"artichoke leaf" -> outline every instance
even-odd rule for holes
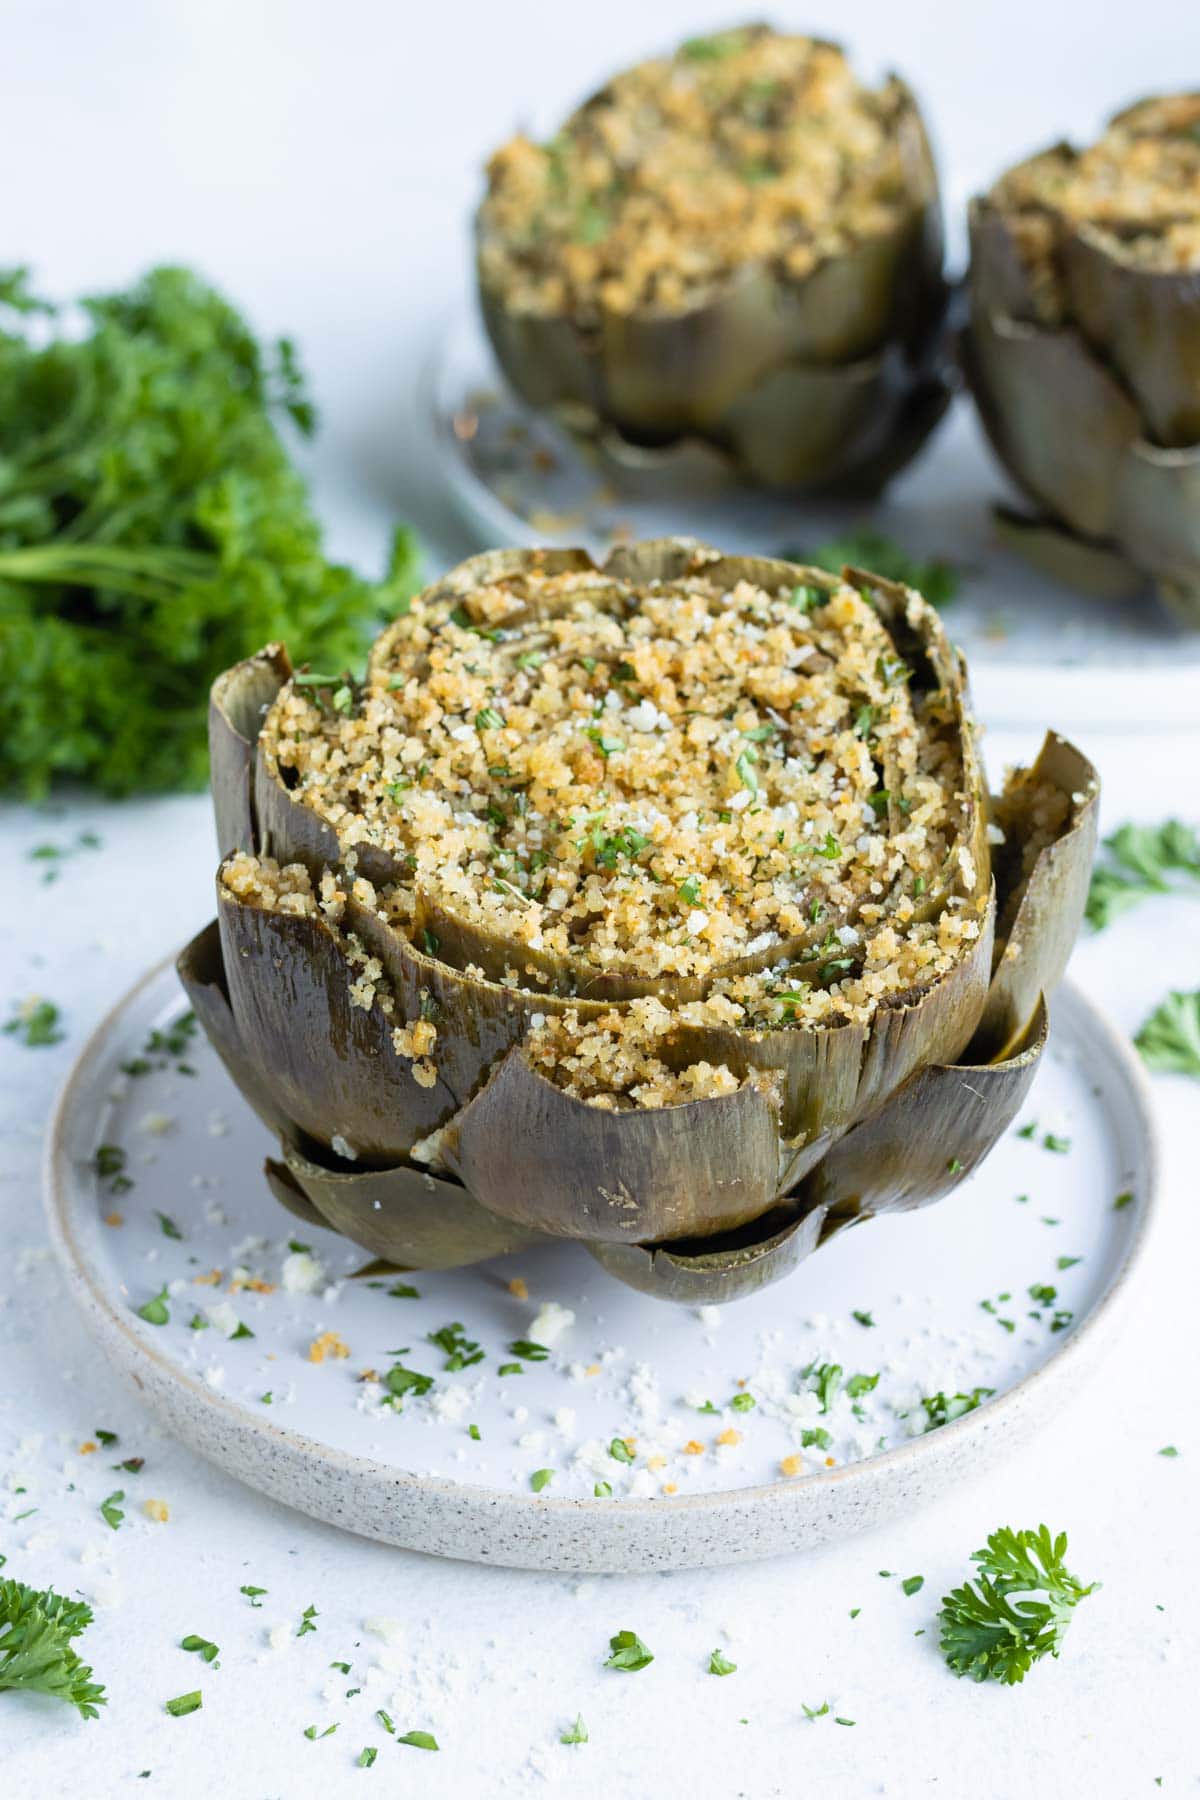
[[[258,846],[254,788],[255,747],[265,711],[291,676],[291,663],[284,645],[273,643],[220,674],[211,686],[208,715],[211,787],[220,857],[224,858],[236,850],[254,851]]]
[[[320,1222],[350,1239],[376,1258],[407,1269],[445,1269],[473,1264],[544,1241],[541,1233],[488,1213],[456,1180],[409,1163],[363,1171],[334,1157],[318,1160],[312,1147],[302,1148],[285,1138],[280,1145],[288,1181],[320,1216]],[[278,1197],[280,1176],[270,1182]]]
[[[327,1228],[327,1222],[322,1214],[308,1198],[293,1177],[284,1162],[268,1157],[263,1162],[263,1173],[269,1189],[276,1200],[294,1217],[308,1227]]]
[[[1182,447],[1200,443],[1200,271],[1148,267],[1120,254],[1120,237],[1085,223],[1065,233],[1060,252],[1064,280],[1071,311],[1098,358],[1111,362],[1138,404],[1146,437],[1159,446]]]
[[[1094,766],[1064,739],[1049,731],[1030,770],[1017,775],[997,804],[1007,841],[993,861],[1001,894],[995,965],[974,1049],[1001,1058],[1021,1035],[1042,997],[1051,995],[1063,974],[1083,918],[1097,838],[1099,783]],[[1028,874],[1022,874],[1022,842],[1033,826],[1039,786],[1053,786],[1067,801],[1067,815],[1053,839],[1040,849]]]
[[[632,1243],[706,1235],[760,1218],[777,1199],[784,1156],[777,1097],[766,1082],[751,1080],[731,1093],[659,1108],[609,1110],[570,1095],[536,1070],[520,1048],[509,1053],[481,1090],[446,1128],[442,1140],[442,1157],[482,1204],[499,1215],[558,1236]]]
[[[414,1076],[415,1063],[394,1049],[391,1033],[406,1022],[377,985],[367,1008],[354,1003],[351,990],[363,971],[351,962],[346,942],[322,915],[281,912],[234,898],[218,879],[218,919],[231,1007],[246,1054],[278,1112],[321,1145],[343,1140],[365,1166],[394,1163],[447,1119],[457,1102],[440,1078],[425,1087]]]
[[[1100,599],[1119,602],[1135,598],[1147,587],[1147,577],[1111,543],[1094,541],[1070,532],[1047,517],[1025,515],[1010,507],[997,505],[992,508],[996,541],[1053,579]]]
[[[920,1069],[873,1114],[844,1135],[802,1183],[795,1197],[804,1206],[828,1209],[831,1221],[912,1209],[937,1201],[952,1191],[982,1162],[1018,1113],[1043,1053],[1048,1033],[1048,1016],[1044,1000],[1040,1000],[1027,1030],[1004,1059],[980,1064],[929,1065]]]
[[[826,1209],[820,1205],[805,1213],[795,1214],[780,1225],[780,1209],[774,1209],[748,1228],[716,1238],[664,1245],[636,1245],[598,1241],[585,1244],[590,1255],[613,1277],[649,1296],[687,1305],[722,1304],[753,1295],[790,1273],[821,1244]]]
[[[261,1067],[248,1052],[232,1012],[217,921],[213,920],[187,945],[177,958],[176,969],[194,1014],[238,1090],[273,1134],[287,1128],[288,1121],[262,1076]]]

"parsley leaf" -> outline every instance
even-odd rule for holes
[[[108,1702],[103,1687],[92,1681],[92,1668],[85,1666],[71,1644],[94,1620],[89,1606],[55,1594],[53,1590],[38,1591],[14,1580],[0,1579],[0,1690],[23,1690],[47,1694],[73,1704],[85,1720],[99,1718],[98,1708]]]
[[[396,1737],[397,1743],[402,1744],[432,1752],[438,1751],[440,1747],[432,1734],[418,1729]]]
[[[1101,857],[1092,875],[1085,916],[1094,930],[1100,930],[1147,897],[1179,890],[1179,885],[1168,880],[1169,875],[1184,875],[1200,881],[1200,841],[1195,830],[1173,819],[1156,826],[1124,825],[1103,842]]]
[[[59,1027],[60,1016],[59,1008],[48,1000],[35,998],[15,1006],[15,1015],[0,1028],[4,1034],[14,1036],[26,1047],[48,1047],[61,1042],[65,1034]],[[0,777],[3,773],[3,766],[0,762]]]
[[[563,1745],[585,1744],[589,1742],[589,1734],[581,1715],[577,1714],[576,1718],[572,1726],[560,1734],[559,1742]]]
[[[711,1652],[707,1668],[708,1673],[718,1676],[727,1676],[737,1671],[738,1664],[726,1659],[717,1648]]]
[[[632,1630],[621,1630],[610,1638],[610,1655],[602,1666],[626,1672],[638,1672],[654,1660],[653,1654]]]
[[[809,564],[840,575],[844,566],[854,566],[916,589],[933,605],[941,607],[957,598],[962,582],[962,572],[952,564],[941,560],[923,560],[912,557],[892,539],[868,526],[848,532],[811,550],[789,547],[778,553],[788,560]]]
[[[1058,1657],[1075,1606],[1100,1584],[1083,1585],[1065,1568],[1066,1533],[1053,1538],[1044,1524],[1035,1530],[998,1529],[989,1536],[986,1547],[972,1555],[980,1571],[975,1581],[968,1581],[944,1598],[940,1618],[942,1651],[952,1672],[980,1682],[990,1678],[1010,1685],[1022,1682],[1034,1663],[1048,1654]]]
[[[1200,1079],[1200,989],[1190,992],[1172,991],[1145,1021],[1135,1036],[1134,1041],[1148,1067],[1155,1071],[1185,1074]]]

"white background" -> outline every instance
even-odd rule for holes
[[[818,1556],[748,1570],[589,1582],[434,1563],[344,1538],[257,1498],[153,1434],[91,1349],[38,1249],[37,1144],[53,1090],[90,1025],[149,962],[171,949],[207,916],[214,851],[205,803],[186,799],[44,816],[8,808],[0,880],[0,1000],[43,990],[66,1008],[69,1042],[33,1053],[0,1038],[4,1141],[0,1225],[0,1482],[21,1439],[41,1433],[42,1514],[22,1525],[3,1522],[23,1505],[0,1498],[0,1543],[17,1578],[91,1592],[95,1510],[64,1490],[67,1452],[101,1422],[152,1450],[172,1524],[135,1521],[102,1545],[115,1570],[87,1647],[112,1700],[101,1723],[86,1725],[48,1704],[0,1694],[0,1792],[29,1800],[62,1793],[274,1796],[358,1791],[443,1796],[524,1793],[556,1781],[579,1796],[772,1795],[1121,1796],[1196,1792],[1200,1771],[1197,1723],[1197,1422],[1195,1088],[1158,1083],[1167,1142],[1167,1199],[1145,1280],[1139,1325],[1095,1384],[1007,1470],[892,1527]],[[263,330],[299,338],[324,419],[312,469],[334,552],[377,563],[393,516],[413,518],[438,562],[465,550],[429,480],[412,393],[425,348],[466,281],[466,226],[484,153],[520,122],[543,126],[612,66],[731,17],[722,7],[608,0],[601,6],[234,3],[0,4],[0,262],[27,261],[52,294],[124,283],[153,260],[186,259],[227,290]],[[951,4],[779,8],[775,19],[851,42],[866,73],[896,65],[914,81],[933,121],[951,211],[1006,161],[1060,134],[1091,132],[1106,111],[1146,91],[1195,79],[1196,19],[1165,0],[1109,13],[1090,6]],[[1081,1612],[1065,1656],[1013,1692],[953,1682],[918,1629],[989,1528],[1041,1519],[1071,1531],[1075,1565],[1106,1584]],[[405,1623],[396,1682],[445,1747],[438,1757],[387,1748],[372,1772],[352,1768],[360,1743],[386,1741],[355,1724],[314,1745],[302,1728],[343,1716],[320,1696],[329,1660],[370,1645],[362,1620],[383,1612]],[[1199,915],[1180,901],[1140,912],[1078,952],[1074,973],[1131,1029],[1167,987],[1200,985]],[[1105,820],[1195,814],[1195,741],[1089,739],[1106,784]],[[28,898],[20,862],[30,845],[90,823],[103,833],[82,905],[65,882]],[[599,1672],[608,1635],[623,1625],[639,1630],[659,1659],[633,1680]],[[317,1604],[322,1631],[268,1653],[263,1629]],[[192,1629],[223,1644],[223,1670],[212,1675],[173,1646]],[[880,1597],[879,1566],[926,1573],[923,1597]],[[206,1710],[180,1722],[163,1717],[162,1699],[204,1681]],[[857,1725],[806,1724],[800,1703],[827,1699]],[[715,1642],[741,1666],[719,1683],[701,1672]],[[581,1710],[593,1741],[566,1751],[556,1737]],[[236,1589],[247,1580],[272,1589],[263,1613],[251,1613]],[[992,742],[992,769],[1031,743]]]

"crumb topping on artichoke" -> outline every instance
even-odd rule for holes
[[[702,573],[642,584],[590,572],[532,573],[481,584],[453,605],[424,599],[380,641],[362,691],[340,690],[339,703],[304,676],[283,688],[263,725],[262,749],[293,797],[333,827],[342,859],[371,905],[422,944],[441,939],[448,916],[497,949],[502,966],[487,971],[510,985],[585,993],[618,978],[626,996],[690,978],[687,995],[771,1023],[866,1015],[883,996],[944,970],[979,928],[963,898],[976,890],[957,703],[923,662],[906,663],[876,610],[856,587],[832,579],[767,588],[745,578],[728,587]],[[301,876],[288,868],[270,877],[291,905]],[[371,883],[361,876],[364,848],[375,852]],[[911,595],[912,621],[928,610]]]
[[[1179,94],[1146,100],[1116,116],[1096,142],[1082,151],[1060,144],[1010,170],[995,184],[989,199],[1013,219],[1015,243],[1032,279],[1037,314],[1048,322],[1058,322],[1070,309],[1056,260],[1062,231],[1087,227],[1111,257],[1146,270],[1183,271],[1200,269],[1200,94]]]
[[[493,155],[480,222],[481,273],[516,312],[583,316],[600,305],[618,315],[644,308],[677,311],[690,306],[745,263],[770,263],[791,279],[803,280],[824,260],[892,230],[928,185],[927,169],[915,165],[896,123],[907,97],[894,80],[875,92],[860,84],[837,46],[752,25],[684,43],[671,57],[642,63],[616,76],[544,145],[518,135]]]

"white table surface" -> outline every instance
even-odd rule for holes
[[[725,1572],[588,1580],[440,1563],[347,1538],[255,1496],[160,1436],[92,1350],[48,1255],[39,1199],[39,1146],[52,1095],[89,1028],[143,969],[208,917],[215,849],[205,800],[191,797],[115,805],[73,800],[0,811],[0,1005],[40,992],[64,1008],[67,1041],[32,1051],[0,1036],[0,1541],[7,1576],[91,1597],[97,1613],[84,1650],[111,1697],[98,1724],[41,1700],[0,1693],[0,1792],[29,1800],[61,1793],[225,1793],[235,1800],[365,1792],[459,1797],[524,1793],[557,1781],[580,1797],[861,1795],[1114,1796],[1197,1791],[1200,1766],[1195,1694],[1200,1642],[1196,1155],[1197,1088],[1176,1077],[1157,1081],[1166,1185],[1134,1327],[1099,1378],[1008,1467],[911,1518],[817,1555]],[[424,466],[411,397],[424,346],[463,283],[464,227],[481,155],[520,118],[543,122],[605,66],[727,17],[721,5],[609,1],[599,14],[514,0],[503,6],[120,3],[0,3],[0,133],[7,147],[2,260],[29,260],[52,292],[119,284],[153,259],[186,258],[228,288],[262,328],[299,337],[325,419],[311,467],[334,551],[372,564],[397,513],[421,526],[435,563],[463,551]],[[935,119],[953,200],[1017,152],[1060,131],[1089,131],[1109,106],[1178,78],[1181,12],[1174,0],[1129,7],[1127,26],[1040,5],[862,4],[787,12],[913,73]],[[1079,1612],[1064,1656],[1014,1691],[953,1681],[936,1652],[933,1612],[989,1529],[1044,1520],[1071,1533],[1073,1567],[1105,1585]],[[1168,987],[1200,986],[1200,909],[1182,900],[1146,906],[1077,950],[1072,973],[1130,1030]],[[1104,820],[1196,815],[1196,739],[1089,737],[1105,785]],[[154,1525],[133,1509],[117,1534],[97,1518],[109,1471],[74,1452],[100,1426],[120,1433],[122,1454],[145,1454],[171,1521]],[[82,901],[70,884],[31,885],[28,849],[97,830]],[[609,1634],[631,1626],[658,1659],[633,1680],[601,1671]],[[393,1747],[371,1719],[376,1704],[440,1739],[439,1756]],[[273,1649],[267,1635],[313,1603],[320,1630]],[[333,1658],[374,1670],[361,1697],[345,1702]],[[219,1671],[176,1648],[189,1631],[222,1645]],[[161,1703],[199,1684],[205,1710],[174,1721]],[[995,735],[988,743],[992,771],[1036,745]],[[914,1600],[878,1578],[881,1566],[927,1577]],[[806,1722],[801,1706],[827,1700],[856,1727]],[[719,1683],[703,1671],[714,1644],[740,1665]],[[570,1750],[557,1737],[580,1711],[592,1741]],[[271,1590],[258,1612],[237,1591],[246,1582]],[[366,1627],[383,1616],[398,1622],[392,1644]],[[373,1771],[353,1767],[366,1743],[381,1746]],[[302,1731],[338,1721],[338,1733],[314,1744]]]

